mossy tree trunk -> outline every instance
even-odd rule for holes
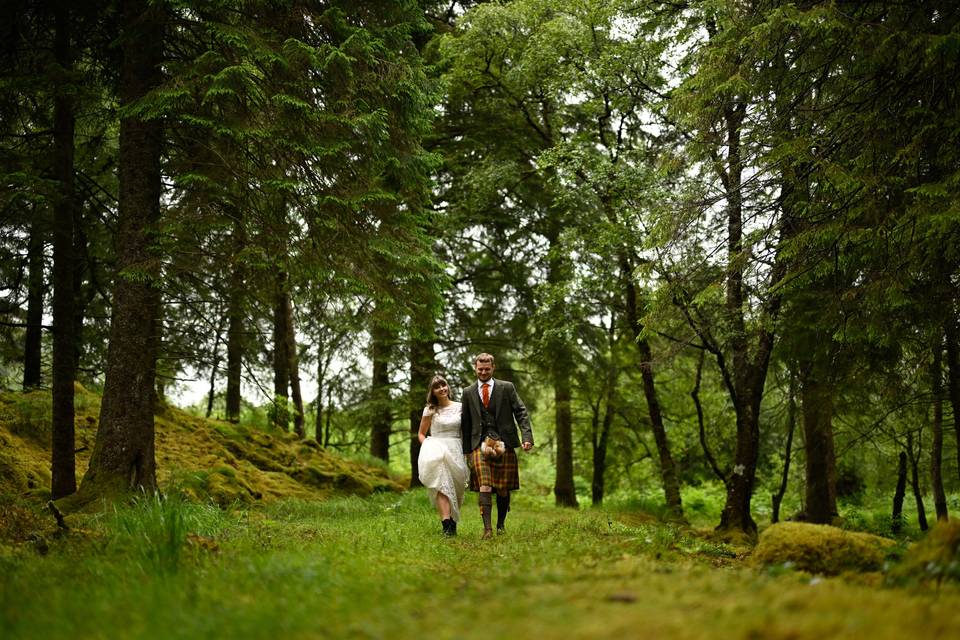
[[[154,425],[157,323],[160,303],[159,281],[161,260],[157,243],[157,228],[160,215],[162,128],[160,120],[147,120],[139,115],[127,113],[120,120],[119,169],[119,204],[117,224],[117,272],[113,294],[113,311],[99,424],[94,449],[76,501],[82,503],[102,496],[133,491],[153,492],[156,488]],[[121,20],[121,44],[123,55],[119,90],[121,107],[126,107],[143,99],[161,80],[164,17],[160,6],[144,0],[122,3]]]
[[[70,3],[66,0],[58,0],[55,9],[55,32],[54,51],[58,66],[58,81],[54,107],[54,165],[60,191],[54,207],[53,329],[51,495],[55,500],[76,492],[74,382],[77,364],[75,328],[74,251],[74,230],[76,199],[74,184],[74,139],[75,119],[73,105],[65,80],[72,68]]]

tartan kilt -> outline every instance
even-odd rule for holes
[[[507,446],[503,455],[498,459],[487,459],[482,456],[480,447],[475,448],[468,456],[468,463],[470,470],[470,490],[475,492],[479,491],[481,486],[490,486],[496,489],[515,490],[520,488],[517,455],[511,447]]]

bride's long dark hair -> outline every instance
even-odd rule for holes
[[[446,379],[439,375],[434,375],[429,384],[426,400],[428,406],[435,412],[439,409],[439,401],[434,392],[439,387],[445,385],[449,388],[449,384],[447,383]],[[448,392],[448,399],[449,397],[449,391]]]

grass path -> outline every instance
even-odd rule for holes
[[[226,513],[211,507],[146,501],[137,507],[81,523],[88,531],[51,544],[50,554],[40,557],[30,548],[0,548],[0,638],[521,638],[785,638],[861,638],[960,637],[960,592],[954,586],[935,591],[880,587],[878,575],[849,580],[822,579],[799,573],[757,569],[720,547],[661,524],[624,523],[595,511],[561,511],[518,494],[505,536],[482,542],[474,496],[469,496],[457,539],[441,539],[438,522],[422,492],[364,498],[341,498],[320,502],[281,502],[261,509]]]

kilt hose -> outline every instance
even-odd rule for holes
[[[512,491],[520,488],[517,455],[511,447],[507,446],[503,455],[497,459],[484,459],[479,446],[469,453],[468,461],[470,470],[470,491],[479,492],[481,486],[489,486],[496,489]]]

